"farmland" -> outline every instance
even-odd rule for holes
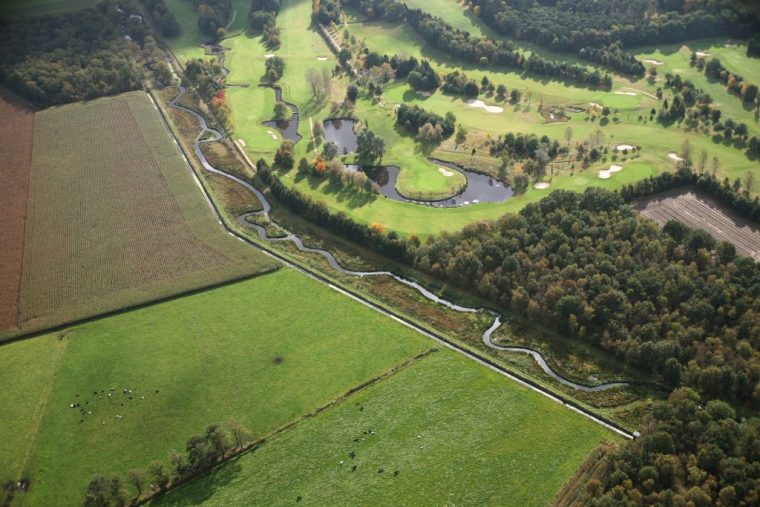
[[[641,214],[664,226],[669,220],[676,220],[688,226],[702,229],[718,240],[733,243],[738,253],[760,260],[760,228],[754,223],[741,217],[738,217],[724,206],[707,196],[701,194],[694,189],[686,190],[681,189],[649,198],[638,204]]]
[[[0,347],[0,404],[6,408],[0,431],[0,460],[3,464],[0,482],[27,476],[33,485],[23,499],[26,505],[77,504],[94,474],[126,473],[130,468],[144,468],[153,460],[167,461],[170,450],[183,450],[186,439],[212,424],[235,418],[259,436],[337,398],[351,388],[430,348],[433,342],[289,268],[253,279],[80,325],[55,333]],[[69,408],[71,403],[80,403],[88,412]],[[126,388],[133,391],[131,398],[121,391]]]
[[[21,286],[19,327],[25,332],[275,268],[276,262],[253,251],[221,230],[147,95],[137,92],[113,98],[48,109],[36,115],[31,178]]]
[[[0,216],[4,217],[0,224],[0,334],[17,326],[18,311],[22,266],[24,233],[33,137],[34,113],[5,92],[0,91],[0,158],[4,165],[0,175]]]
[[[300,500],[309,505],[413,505],[417,504],[478,505],[503,504],[533,506],[546,506],[590,451],[604,439],[617,440],[608,432],[556,403],[515,384],[504,382],[497,374],[448,351],[438,351],[323,413],[272,439],[259,448],[160,499],[158,505],[240,505],[244,504],[285,505]]]

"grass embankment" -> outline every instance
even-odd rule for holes
[[[602,439],[616,440],[610,432],[560,405],[515,383],[505,381],[500,375],[444,349],[420,361],[270,441],[257,449],[158,500],[159,505],[224,505],[257,503],[275,506],[300,501],[311,505],[387,504],[482,504],[545,505]]]
[[[6,409],[0,444],[0,458],[4,464],[1,482],[28,476],[32,486],[24,498],[25,505],[76,504],[94,474],[126,473],[130,468],[144,468],[154,459],[167,461],[171,449],[182,450],[188,437],[203,430],[206,425],[236,418],[259,436],[287,423],[429,348],[432,343],[420,335],[301,274],[290,269],[72,328],[64,331],[0,347],[0,402]],[[69,407],[79,402],[88,414]]]
[[[22,332],[51,326],[213,284],[275,269],[279,263],[239,243],[220,228],[153,104],[145,93],[135,92],[114,97],[48,109],[36,115],[21,287],[19,325]]]

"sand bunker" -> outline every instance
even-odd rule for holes
[[[600,170],[598,173],[598,177],[601,179],[608,179],[611,177],[611,173],[607,170]]]
[[[483,109],[487,112],[492,113],[501,113],[505,110],[499,106],[486,105],[483,101],[472,99],[470,99],[465,102],[468,106]]]
[[[429,97],[431,96],[431,92],[423,91],[419,91],[421,92],[417,92],[418,94],[423,96],[425,97]]]
[[[652,59],[644,59],[643,62],[654,65],[658,66],[663,64],[664,62],[658,60]]]
[[[675,161],[683,161],[683,158],[679,156],[674,152],[669,152],[667,156],[671,159]]]
[[[321,61],[327,61],[328,59],[327,57],[321,56],[316,58],[318,59],[316,60]]]
[[[239,142],[240,146],[245,147],[246,145],[245,141],[242,139],[238,139],[238,144]]]
[[[539,182],[534,185],[534,188],[539,190],[549,188],[550,184],[547,182]]]
[[[623,168],[622,166],[618,165],[611,165],[609,169],[604,170],[600,170],[598,173],[598,177],[601,179],[608,179],[615,173],[619,172],[624,169]]]
[[[620,95],[636,96],[637,94],[633,92],[631,92],[618,90],[614,92],[615,94]]]
[[[696,54],[697,57],[702,58],[709,56],[710,56],[710,54],[706,52],[702,51],[697,51]]]
[[[603,109],[603,105],[602,107],[600,104],[593,102],[589,102],[590,106],[595,107],[593,108]]]
[[[271,53],[267,54],[266,55],[265,53],[264,58],[267,59],[271,58],[275,56],[275,54]]]
[[[438,167],[439,172],[443,175],[447,177],[449,177],[454,176],[455,172],[456,171],[449,170],[443,167]]]
[[[619,144],[614,148],[618,151],[631,151],[635,149],[635,146],[630,145],[626,144]]]
[[[623,168],[622,166],[618,165],[611,165],[609,169],[607,170],[609,173],[613,173],[620,172]]]

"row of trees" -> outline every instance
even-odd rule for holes
[[[138,17],[129,18],[130,13],[140,12],[126,2],[106,0],[93,7],[56,15],[0,19],[0,82],[37,105],[42,107],[120,93],[141,88],[143,79],[143,66],[149,53],[156,49],[155,43]]]
[[[220,461],[245,449],[254,440],[251,432],[236,420],[232,420],[224,427],[216,424],[208,426],[203,434],[191,436],[187,441],[185,453],[174,451],[170,454],[171,470],[161,461],[154,461],[145,470],[133,469],[128,472],[126,480],[118,476],[97,475],[90,482],[82,502],[85,507],[121,507],[135,504],[144,494],[164,491],[172,484],[208,469]]]
[[[280,44],[280,31],[276,24],[276,17],[279,11],[280,6],[278,0],[252,0],[248,16],[250,25],[255,32],[262,32],[264,43],[271,48],[277,48]]]
[[[718,58],[711,58],[705,65],[704,71],[706,75],[722,82],[726,87],[729,92],[739,96],[746,103],[754,104],[758,96],[758,86],[745,82],[741,75],[732,73],[725,69]],[[692,60],[697,56],[693,53]]]
[[[563,51],[577,51],[583,48],[603,48],[619,41],[626,48],[657,43],[675,43],[690,39],[727,35],[739,38],[744,38],[757,32],[760,28],[756,13],[748,3],[732,0],[712,0],[708,2],[679,2],[662,1],[653,3],[649,0],[563,0],[555,2],[540,2],[536,0],[524,0],[505,2],[501,0],[470,0],[475,14],[501,34],[535,43],[549,49]]]
[[[590,61],[595,62],[614,69],[622,73],[637,76],[642,76],[645,72],[645,66],[631,54],[622,50],[619,45],[614,43],[604,47],[585,47],[580,49],[578,53],[581,58]]]
[[[180,26],[173,12],[168,8],[163,0],[141,0],[151,18],[164,37],[175,37],[179,35],[181,31]]]
[[[402,4],[392,9],[393,0],[363,0],[357,4],[367,16],[404,19],[429,44],[451,56],[472,63],[485,65],[494,64],[515,67],[538,74],[576,81],[592,86],[611,87],[611,77],[596,70],[589,71],[586,67],[562,61],[549,60],[533,53],[528,57],[516,50],[513,44],[507,41],[475,37],[468,32],[456,29],[439,17],[434,16],[419,9],[408,9]]]

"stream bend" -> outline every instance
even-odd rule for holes
[[[201,129],[193,144],[194,153],[206,171],[225,177],[245,187],[258,198],[262,206],[262,211],[244,213],[238,216],[238,223],[244,227],[256,230],[260,239],[269,242],[279,242],[288,241],[292,243],[301,251],[321,255],[333,269],[343,274],[360,277],[375,276],[388,276],[403,284],[416,290],[426,298],[455,311],[466,313],[484,313],[493,317],[493,324],[482,334],[482,341],[488,347],[495,350],[528,354],[532,356],[540,368],[553,379],[574,389],[585,392],[597,392],[630,385],[629,382],[616,381],[591,386],[574,382],[562,376],[550,367],[541,353],[530,348],[505,346],[499,345],[493,342],[492,335],[501,325],[501,315],[493,310],[482,308],[473,308],[460,305],[440,297],[417,282],[402,277],[390,271],[361,271],[348,269],[341,265],[332,253],[327,250],[307,247],[299,237],[277,224],[287,235],[280,237],[270,237],[263,226],[249,222],[248,217],[260,215],[268,217],[271,206],[264,194],[247,181],[211,165],[201,149],[201,144],[218,141],[224,137],[220,132],[209,127],[205,118],[199,113],[178,103],[185,91],[185,87],[180,87],[178,95],[170,101],[171,106],[193,116],[198,122]]]

